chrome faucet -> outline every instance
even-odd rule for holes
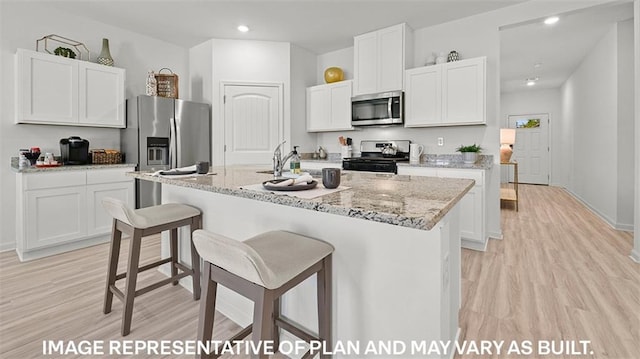
[[[293,156],[294,152],[292,151],[289,153],[283,158],[281,156],[281,147],[285,142],[286,144],[286,140],[284,141],[278,145],[274,151],[273,161],[273,165],[274,177],[281,177],[282,175],[282,170],[285,163]]]

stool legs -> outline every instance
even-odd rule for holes
[[[174,277],[178,274],[178,270],[177,266],[178,260],[178,228],[174,228],[170,230],[170,243],[171,265],[171,276]],[[177,280],[172,282],[172,285],[176,285],[180,282]]]
[[[193,300],[199,300],[201,295],[201,269],[200,257],[195,247],[193,240],[193,232],[196,230],[201,229],[202,225],[202,216],[197,216],[192,218],[192,221],[190,225],[190,231],[191,259],[192,265],[191,265],[193,272],[192,278],[193,282]]]
[[[135,292],[137,278],[141,243],[142,235],[142,231],[138,229],[134,229],[130,244],[127,273],[126,274],[126,285],[124,295],[124,306],[121,330],[122,337],[128,335],[130,332]]]
[[[331,337],[332,299],[332,255],[329,255],[324,258],[322,268],[317,274],[317,296],[319,327],[319,340],[324,342],[326,348],[332,348]],[[322,355],[321,358],[330,358],[326,355]]]
[[[121,231],[117,229],[117,220],[113,219],[112,237],[110,245],[108,272],[105,291],[105,295],[103,309],[103,313],[107,314],[111,312],[113,298],[113,294],[110,289],[111,285],[115,285],[118,265],[122,233]]]
[[[253,330],[252,339],[256,348],[260,348],[261,352],[257,357],[261,359],[268,359],[269,355],[265,354],[264,347],[265,343],[273,339],[274,335],[273,331],[275,323],[274,312],[274,291],[268,289],[262,288],[262,291],[256,297],[254,303]],[[278,349],[275,347],[274,351]]]
[[[200,307],[198,326],[198,341],[205,343],[211,341],[212,337],[213,327],[215,312],[215,305],[217,290],[217,283],[211,280],[211,275],[210,264],[205,261],[204,266],[204,273],[202,293],[203,297]],[[214,357],[202,353],[201,358],[209,358]]]

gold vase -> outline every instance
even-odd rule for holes
[[[344,78],[344,73],[342,69],[338,67],[330,67],[325,70],[324,75],[324,76],[326,83],[330,83],[342,81]]]

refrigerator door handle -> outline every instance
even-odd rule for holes
[[[177,168],[177,153],[176,140],[177,136],[176,132],[175,119],[170,117],[169,122],[170,127],[169,132],[169,160],[170,168]]]

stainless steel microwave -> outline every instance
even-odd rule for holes
[[[384,125],[403,124],[404,110],[404,95],[402,91],[393,91],[375,94],[363,95],[352,97],[352,126]]]

